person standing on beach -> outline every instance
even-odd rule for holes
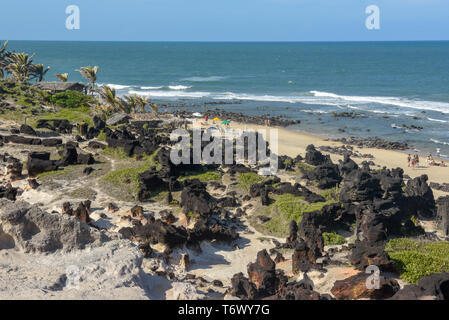
[[[206,113],[205,118],[205,122],[207,122],[208,121],[208,117]]]
[[[414,155],[411,161],[412,168],[415,169],[415,161],[416,157]]]
[[[419,157],[417,154],[416,157],[415,162],[416,166],[420,167],[419,166]]]
[[[409,166],[410,168],[411,156],[409,153],[407,159],[408,164],[408,168]]]

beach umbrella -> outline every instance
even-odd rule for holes
[[[210,130],[219,130],[215,127],[209,127]]]
[[[197,117],[202,117],[202,114],[198,112],[196,112],[192,114],[192,116]]]
[[[226,120],[221,123],[223,124],[230,124],[230,121],[228,120]]]
[[[217,117],[212,120],[214,121],[221,121],[221,119]]]

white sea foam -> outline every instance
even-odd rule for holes
[[[438,144],[449,145],[449,142],[440,141],[436,139],[430,138],[430,142],[431,141]]]
[[[128,85],[112,84],[105,84],[111,88],[118,90],[121,90],[126,89],[132,87]]]
[[[427,118],[427,120],[431,121],[444,123],[448,123],[448,121],[439,119]]]
[[[161,89],[164,87],[162,86],[141,86],[140,89],[145,90],[156,90]]]
[[[181,81],[200,82],[214,82],[223,80],[227,78],[228,77],[220,76],[209,76],[205,77],[195,76],[194,77],[190,77],[181,79]]]
[[[207,97],[211,94],[207,92],[196,92],[174,91],[156,90],[144,91],[140,91],[132,90],[128,92],[131,94],[135,94],[145,96],[157,97],[174,98],[178,97],[181,98],[202,98]]]
[[[184,90],[192,88],[192,86],[176,85],[172,86],[168,86],[169,89],[174,90]]]
[[[391,105],[400,107],[416,109],[423,110],[429,110],[438,111],[444,113],[449,113],[449,103],[443,102],[412,100],[404,98],[396,97],[386,97],[364,96],[349,96],[339,95],[332,93],[316,91],[309,91],[316,97],[327,98],[331,98],[340,101],[347,101],[353,104],[356,103],[375,103],[387,105]]]

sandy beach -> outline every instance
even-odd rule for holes
[[[404,170],[404,174],[408,175],[413,178],[425,174],[429,176],[429,181],[439,183],[449,182],[449,167],[428,166],[426,162],[426,157],[420,157],[421,162],[419,167],[412,168],[407,166],[407,153],[398,151],[369,148],[361,148],[355,147],[353,148],[363,154],[370,154],[374,156],[373,162],[381,167],[394,168],[400,167]],[[330,146],[334,147],[343,145],[342,143],[329,140],[325,138],[308,134],[297,132],[283,128],[277,127],[278,133],[278,149],[279,155],[286,155],[294,158],[298,154],[305,156],[307,146],[313,144],[316,146]],[[230,127],[234,129],[251,129],[256,130],[267,129],[267,127],[258,125],[239,123],[230,123]],[[337,162],[344,157],[335,154],[330,154],[332,161]],[[358,164],[369,159],[353,158]],[[436,162],[441,162],[441,159],[434,157]],[[437,194],[442,193],[438,191],[434,191]]]

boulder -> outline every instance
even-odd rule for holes
[[[0,200],[0,221],[1,229],[3,234],[0,239],[9,238],[14,247],[24,252],[44,253],[53,252],[57,250],[70,251],[77,249],[84,249],[86,245],[91,244],[97,241],[103,241],[107,239],[105,235],[94,229],[92,229],[86,224],[80,220],[68,215],[64,215],[42,211],[37,205],[31,205],[23,201],[19,201],[13,202],[5,200]]]
[[[330,160],[330,158],[325,156],[319,151],[315,149],[314,145],[310,145],[306,147],[306,152],[305,161],[306,163],[311,165],[316,166],[323,164]]]
[[[444,196],[446,197],[440,197],[437,201],[438,204],[437,217],[436,219],[438,228],[442,231],[445,236],[449,236],[449,196]]]
[[[58,166],[55,161],[49,159],[51,154],[47,152],[32,152],[28,154],[27,165],[27,169],[29,177],[33,177],[41,173],[57,170]]]
[[[21,133],[33,136],[37,136],[37,134],[35,130],[30,126],[25,124],[22,124],[20,128],[20,133]]]
[[[419,177],[417,177],[408,181],[405,190],[404,190],[411,213],[425,218],[433,218],[436,213],[436,208],[434,196],[432,190],[427,183],[428,177],[427,175],[422,175]]]
[[[370,274],[362,272],[343,280],[337,280],[330,292],[339,300],[354,300],[363,299],[378,300],[391,298],[395,293],[399,291],[400,287],[396,280],[379,275],[379,289],[368,289],[367,281]]]
[[[402,289],[397,292],[390,300],[449,300],[449,273],[441,273],[439,274],[434,274],[422,277],[419,281],[417,285],[407,285]]]
[[[184,188],[181,194],[181,199],[180,203],[183,208],[183,212],[187,214],[191,212],[195,214],[199,214],[200,216],[207,217],[211,215],[216,206],[215,200],[206,190],[206,184],[203,183],[196,179],[194,180],[188,180],[184,181]]]

